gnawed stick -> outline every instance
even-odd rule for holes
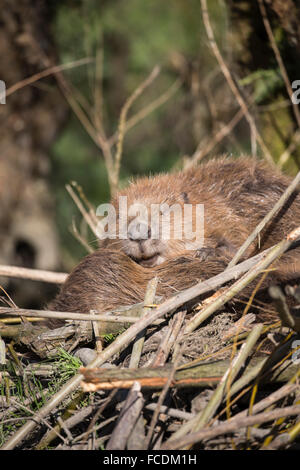
[[[84,391],[110,390],[116,388],[128,389],[133,385],[134,381],[139,381],[142,388],[157,389],[162,389],[168,379],[170,372],[169,366],[154,368],[125,369],[87,368],[81,368],[80,371],[83,375],[83,380],[81,384]],[[230,360],[225,360],[203,364],[198,366],[185,369],[178,369],[175,373],[171,387],[179,388],[192,387],[200,388],[210,386],[217,385],[220,381],[230,365]],[[289,380],[298,370],[298,365],[288,362],[285,369],[282,368],[280,372],[272,376],[272,382],[283,382]],[[252,366],[256,368],[265,364],[265,358],[258,358],[256,357],[251,359],[246,370],[251,370]]]

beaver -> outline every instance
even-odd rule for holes
[[[121,251],[105,249],[99,249],[85,257],[72,271],[63,285],[59,294],[48,306],[49,310],[88,313],[91,309],[100,312],[114,310],[121,306],[131,305],[143,301],[148,281],[157,276],[159,280],[156,295],[164,299],[173,295],[179,291],[189,287],[200,281],[216,275],[225,269],[229,258],[223,257],[212,259],[205,262],[194,257],[184,256],[172,259],[153,267],[145,267],[135,262]]]
[[[157,295],[166,298],[198,282],[209,278],[224,271],[236,251],[260,221],[272,208],[290,183],[291,179],[263,162],[244,157],[236,160],[224,158],[210,161],[196,168],[180,172],[139,179],[123,191],[112,201],[120,220],[122,214],[118,213],[118,196],[127,196],[129,206],[136,202],[143,203],[147,207],[153,203],[180,204],[178,205],[204,203],[204,244],[191,249],[184,239],[175,239],[151,238],[151,227],[147,219],[133,218],[133,225],[128,225],[128,237],[112,239],[108,238],[102,241],[99,249],[82,260],[69,276],[57,297],[48,307],[51,310],[75,312],[88,312],[92,309],[103,312],[143,301],[148,281],[157,275],[159,279]],[[280,241],[287,234],[300,224],[300,196],[296,190],[280,211],[271,221],[260,236],[260,245],[253,243],[244,255],[245,258]],[[278,283],[300,278],[300,247],[284,254],[277,262],[275,272],[268,274],[267,279],[262,288],[274,282]],[[142,226],[147,238],[139,238],[138,224]]]
[[[223,255],[233,257],[235,253],[266,214],[270,211],[291,182],[291,178],[283,174],[277,169],[259,160],[246,156],[236,159],[225,157],[217,158],[185,171],[141,178],[133,182],[125,189],[119,192],[111,202],[116,211],[117,219],[116,237],[103,239],[100,243],[100,247],[122,251],[136,262],[146,267],[152,267],[170,259],[190,253],[204,259]],[[185,205],[195,206],[202,204],[204,208],[203,219],[204,225],[203,236],[198,245],[187,239],[183,230],[180,232],[181,237],[172,236],[167,240],[160,234],[154,238],[150,216],[151,206],[156,204],[169,207],[177,206],[184,211]],[[274,217],[244,254],[246,258],[279,242],[284,236],[300,224],[300,194],[295,190],[278,214]],[[119,205],[120,197],[127,197],[127,208],[140,204],[147,208],[147,215],[128,216],[127,232],[120,238],[118,229],[123,215]],[[293,253],[284,269],[300,273],[300,251]],[[195,211],[193,210],[192,217],[193,231],[195,228]],[[173,214],[173,223],[177,216]]]
[[[186,255],[171,259],[153,267],[145,267],[135,262],[121,251],[105,249],[100,249],[86,256],[72,271],[63,285],[58,295],[48,306],[48,310],[87,313],[94,309],[99,313],[116,310],[121,306],[129,306],[143,301],[148,282],[155,277],[159,277],[156,294],[159,299],[164,300],[194,285],[198,282],[208,279],[224,271],[231,257],[224,255],[204,260],[197,257]],[[262,286],[264,290],[271,284],[289,280],[274,270],[269,273]],[[234,300],[235,307],[243,298],[247,300],[259,280],[255,279]],[[53,328],[62,325],[62,320],[49,320],[48,325]],[[261,319],[274,319],[274,313],[262,313]],[[194,305],[202,299],[200,297],[191,301],[190,306]]]

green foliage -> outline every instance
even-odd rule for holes
[[[282,77],[278,68],[274,69],[258,70],[248,75],[244,78],[239,81],[240,85],[246,86],[252,84],[254,96],[254,100],[258,105],[267,100],[272,100],[277,92],[281,90],[284,84]]]
[[[55,377],[48,384],[49,389],[54,393],[61,388],[61,386],[77,373],[78,369],[82,366],[82,362],[78,358],[73,356],[63,349],[58,347],[58,355],[57,359],[53,363],[55,371]]]
[[[62,387],[63,384],[76,374],[78,370],[82,365],[81,361],[64,350],[60,348],[56,359],[52,361],[41,361],[38,366],[42,368],[46,364],[51,366],[48,371],[49,375],[47,379],[39,377],[32,372],[20,375],[16,364],[12,361],[8,361],[5,367],[5,371],[9,373],[9,378],[2,380],[0,384],[0,397],[6,397],[9,403],[9,397],[16,399],[20,404],[15,411],[10,411],[3,422],[0,423],[0,446],[6,440],[8,435],[26,422],[21,418],[30,416],[44,405],[47,400]],[[81,405],[84,407],[87,397],[83,401]],[[23,403],[25,408],[21,407]]]

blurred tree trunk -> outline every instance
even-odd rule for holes
[[[54,79],[50,78],[23,88],[6,98],[6,104],[0,104],[0,247],[0,263],[25,266],[43,269],[56,269],[59,265],[59,257],[56,228],[54,222],[53,201],[47,183],[50,168],[49,149],[62,125],[66,117],[67,107],[59,92]],[[0,16],[1,20],[0,39],[0,79],[4,81],[7,89],[26,78],[45,69],[50,64],[57,63],[54,47],[50,37],[51,14],[46,0],[40,0],[33,2],[29,0],[1,0]],[[22,290],[25,281],[10,281],[15,287],[13,294],[15,300],[25,305],[31,296],[31,289],[27,286]],[[31,284],[33,291],[37,291],[36,286]],[[1,284],[6,284],[7,280],[1,279]]]
[[[238,77],[249,77],[253,71],[253,79],[250,86],[255,93],[260,85],[260,98],[256,100],[256,106],[252,110],[261,129],[266,143],[273,155],[278,157],[286,148],[291,141],[297,128],[297,124],[288,94],[278,64],[262,19],[260,8],[257,0],[226,0],[230,10],[232,25],[231,35],[235,58],[239,68]],[[299,78],[300,74],[300,3],[292,0],[264,0],[264,4],[271,27],[284,64],[291,83]],[[300,167],[300,151],[296,149],[289,160],[288,168],[293,171]],[[273,104],[273,109],[261,111],[258,106]],[[279,106],[286,99],[286,107]]]

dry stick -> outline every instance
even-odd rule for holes
[[[181,355],[179,350],[176,355],[172,360],[172,368],[168,377],[168,379],[160,395],[150,423],[149,429],[147,435],[145,439],[144,446],[147,450],[149,447],[159,415],[162,411],[161,408],[167,394],[174,378]],[[174,325],[173,335],[170,336],[167,332],[166,342],[165,340],[162,343],[167,346],[166,343],[170,346],[165,351],[164,361],[166,361],[168,354],[178,335],[182,325],[186,312],[185,311],[176,313],[174,319],[174,323],[172,323],[172,327]],[[159,347],[157,358],[161,360],[160,353],[159,355],[160,349]],[[154,359],[154,367],[158,367]],[[171,333],[171,323],[169,326],[169,330]],[[159,365],[163,365],[165,363],[161,361]]]
[[[210,439],[220,435],[234,432],[246,427],[275,420],[282,417],[297,416],[300,412],[300,405],[296,405],[267,412],[248,417],[239,418],[239,419],[232,418],[224,423],[212,428],[204,429],[198,432],[189,434],[188,436],[172,441],[168,441],[163,445],[161,449],[164,450],[172,449],[173,450],[192,445],[200,441]]]
[[[226,385],[229,379],[231,384],[239,372],[244,365],[248,357],[252,352],[253,348],[261,334],[263,329],[263,325],[258,323],[253,329],[248,337],[246,342],[242,346],[240,350],[235,359],[233,359],[231,364],[224,375],[221,381],[216,390],[203,411],[198,415],[198,419],[193,427],[194,431],[198,431],[205,426],[212,417],[219,406],[226,392]]]
[[[255,364],[241,376],[238,380],[233,383],[229,392],[229,396],[233,396],[256,378],[265,368],[267,361],[269,361],[269,356],[260,360]],[[188,432],[193,429],[197,421],[197,416],[188,422],[183,425],[172,437],[172,439],[175,437],[180,437]],[[276,397],[280,398],[279,390],[277,396],[276,393],[272,394],[273,399]],[[256,408],[255,404],[255,412],[261,411],[262,407],[260,406]],[[266,399],[262,402],[262,406],[266,403]],[[225,411],[223,410],[217,417]],[[277,362],[275,361],[273,365]]]
[[[260,401],[253,406],[252,413],[254,415],[265,409],[269,407],[281,399],[291,394],[295,391],[297,390],[298,386],[297,384],[286,384],[280,388],[279,389]],[[250,411],[247,409],[243,411],[234,416],[235,419],[238,418],[246,417]]]
[[[73,437],[68,427],[65,423],[60,416],[57,419],[57,421],[61,428],[64,430],[69,441],[70,442],[72,442],[73,438]]]
[[[98,408],[96,412],[92,418],[89,424],[87,431],[80,435],[75,438],[74,442],[83,438],[88,439],[91,433],[94,433],[97,427],[96,424],[97,421],[100,416],[103,415],[103,412],[107,406],[112,400],[115,396],[118,390],[116,389],[112,391],[111,391],[108,396],[104,399],[104,403],[99,407]],[[116,419],[115,416],[114,419]]]
[[[39,422],[40,421],[45,424],[48,429],[52,432],[55,433],[56,437],[58,437],[64,442],[66,442],[65,438],[52,426],[48,423],[48,421],[43,418],[39,418],[37,421],[37,425]],[[10,398],[12,404],[14,404],[19,408],[20,408],[33,415],[33,416],[30,418],[34,420],[36,419],[35,414],[36,413],[23,404],[14,399]]]
[[[153,321],[158,319],[171,311],[173,311],[188,301],[199,296],[207,288],[211,289],[230,279],[229,273],[231,274],[240,272],[242,265],[249,267],[254,259],[259,259],[257,254],[256,257],[230,269],[220,275],[218,275],[208,281],[202,282],[163,302],[155,311],[140,319],[121,335],[111,344],[93,361],[88,365],[88,369],[100,366],[115,354],[118,353],[126,347],[128,343],[134,339],[138,333],[150,325]],[[54,395],[47,404],[42,407],[36,415],[36,420],[43,418],[49,414],[63,399],[75,390],[76,390],[83,378],[82,374],[77,374],[64,385],[61,390]],[[3,450],[13,449],[17,445],[35,428],[36,424],[34,421],[29,421],[16,432],[2,447]],[[300,228],[288,235],[287,239],[281,242],[268,252],[272,254],[274,258],[290,247],[300,236]]]
[[[165,384],[161,393],[158,400],[156,408],[152,416],[148,432],[144,442],[144,448],[147,449],[149,448],[155,427],[158,417],[161,411],[161,406],[168,392],[174,378],[174,377],[179,360],[180,356],[180,354],[179,353],[175,359],[175,362],[172,364],[172,368],[169,374],[166,384]]]
[[[295,321],[292,315],[291,315],[289,307],[287,303],[286,298],[281,289],[279,286],[271,286],[269,289],[269,294],[272,299],[277,311],[279,314],[281,321],[282,326],[286,326],[294,329],[295,325]]]
[[[92,231],[96,237],[98,237],[97,232],[97,228],[93,220],[88,212],[84,207],[82,203],[78,197],[75,193],[72,187],[68,184],[67,183],[66,188],[76,205]]]
[[[98,355],[103,349],[103,348],[100,336],[99,327],[99,323],[96,321],[92,321],[92,327],[94,334],[96,346],[96,351]],[[95,315],[95,314],[93,310],[91,310],[90,312],[94,317]]]
[[[194,421],[193,430],[198,431],[205,426],[212,417],[222,401],[225,393],[226,393],[226,385],[229,376],[229,374],[232,382],[244,365],[254,346],[261,334],[263,328],[263,324],[258,324],[253,329],[246,341],[233,361],[225,373],[221,381],[203,411],[200,412]],[[187,431],[186,426],[184,426],[170,439],[172,440],[179,436],[183,436]]]
[[[139,317],[129,316],[124,316],[121,314],[98,314],[94,313],[90,314],[80,313],[66,312],[48,311],[25,309],[2,307],[0,307],[0,314],[8,314],[18,316],[29,317],[27,316],[42,318],[66,319],[70,320],[85,321],[100,321],[116,323],[135,323],[139,321]],[[153,324],[160,324],[162,320],[155,320]]]
[[[65,64],[50,67],[43,71],[35,74],[25,79],[20,81],[14,85],[13,85],[6,90],[5,95],[7,97],[22,88],[50,75],[56,74],[58,72],[72,68],[90,63],[95,59],[92,58],[86,58]],[[1,95],[0,98],[1,101]]]
[[[135,425],[142,410],[144,404],[144,400],[141,391],[141,387],[139,382],[134,382],[128,395],[124,403],[117,423],[112,433],[109,441],[106,447],[106,450],[124,450],[128,439]]]
[[[93,206],[87,198],[81,186],[75,181],[71,181],[71,185],[76,189],[81,199],[89,210],[90,217],[91,217],[95,225],[99,224],[98,223],[98,219],[95,212],[95,208]]]
[[[210,23],[206,0],[200,0],[201,4],[202,11],[203,21],[207,34],[210,44],[212,50],[215,56],[231,90],[234,95],[244,114],[252,130],[255,131],[256,138],[263,152],[264,156],[269,162],[273,164],[273,158],[256,127],[255,121],[249,111],[247,105],[244,100],[240,92],[233,79],[229,69],[224,60],[221,54],[214,37],[214,33]]]
[[[103,48],[99,46],[96,53],[95,81],[95,88],[94,92],[95,98],[94,125],[96,130],[97,140],[98,140],[97,145],[99,145],[102,151],[106,166],[107,170],[110,189],[113,194],[114,178],[114,161],[110,143],[109,144],[108,139],[104,129],[103,118],[103,92],[102,88],[103,62]]]
[[[137,336],[133,345],[132,350],[129,366],[129,368],[136,368],[138,367],[144,344],[146,330],[140,332]],[[154,303],[158,281],[158,277],[156,277],[149,281],[147,287],[144,302],[144,306],[142,310],[141,317],[145,316],[145,315],[151,311],[151,307],[146,307],[146,305],[150,305]]]
[[[71,232],[73,235],[90,255],[94,250],[93,249],[83,237],[79,232],[76,225],[74,218],[72,220],[72,232]]]
[[[114,187],[113,186],[113,177],[114,169],[113,158],[110,146],[108,144],[104,131],[101,133],[96,130],[88,112],[83,108],[81,102],[83,101],[75,97],[74,92],[62,74],[56,74],[57,81],[69,105],[85,129],[88,134],[102,152],[107,170],[110,188]]]
[[[262,271],[266,269],[280,256],[290,247],[293,242],[299,239],[300,235],[300,227],[299,227],[287,235],[286,239],[271,248],[265,257],[250,269],[246,274],[223,293],[213,302],[203,309],[192,318],[186,326],[185,333],[189,333],[193,331],[205,320],[220,307],[224,305],[227,301],[231,299],[259,275]],[[224,274],[228,273],[226,269],[223,273]]]
[[[161,389],[165,385],[169,375],[170,367],[129,369],[115,369],[97,368],[91,369],[83,367],[79,370],[84,376],[84,380],[81,385],[84,391],[92,391],[117,389],[118,388],[127,389],[131,387],[134,381],[139,381],[142,387],[148,389]],[[190,367],[186,369],[177,369],[172,383],[172,387],[177,388],[192,387],[201,388],[218,384],[230,365],[231,361],[227,359],[214,362],[205,363],[196,367]],[[230,391],[232,395],[237,392],[260,373],[264,381],[270,378],[275,382],[284,382],[290,380],[292,376],[298,372],[297,365],[283,357],[280,363],[270,366],[266,359],[253,358],[250,362],[246,370],[247,380],[244,380],[244,376],[233,385]],[[291,353],[294,353],[294,348]]]
[[[297,390],[298,385],[293,384],[299,375],[299,372],[294,375],[294,377],[288,381],[290,382],[285,385],[275,392],[270,395],[266,398],[255,404],[252,409],[251,413],[254,414],[259,412],[266,408],[268,408],[274,403]],[[236,381],[230,391],[231,395],[235,395],[237,392],[243,388],[243,392],[235,397],[230,403],[231,407],[241,396],[250,391],[251,387],[244,388],[248,383],[253,380],[260,374],[264,367],[266,363],[266,359],[261,361],[259,370],[255,365],[252,369],[257,369],[256,374],[251,374],[252,370],[250,370],[250,374],[246,372],[240,379]],[[247,409],[235,415],[234,418],[241,417],[249,415],[249,409]],[[226,412],[226,407],[213,419],[217,419]],[[244,376],[251,375],[253,376],[250,380],[244,381]]]
[[[185,412],[174,408],[169,408],[168,406],[162,405],[161,404],[160,411],[160,412],[169,416],[177,418],[183,420],[189,420],[195,417],[194,413]],[[154,412],[157,407],[157,403],[151,403],[147,405],[144,408]]]
[[[95,127],[100,134],[104,136],[103,121],[103,91],[102,87],[103,83],[103,49],[99,44],[96,51],[95,74],[94,98],[94,106],[94,116]]]
[[[124,135],[133,127],[166,102],[178,91],[182,84],[182,80],[179,78],[173,83],[169,89],[168,89],[161,95],[148,105],[143,108],[126,121],[124,132]],[[109,145],[112,146],[117,142],[118,136],[118,130],[108,140]]]
[[[283,166],[288,160],[291,154],[291,153],[295,151],[300,142],[300,130],[298,129],[294,134],[289,145],[281,155],[278,160],[277,164],[279,168],[282,168]]]
[[[266,225],[283,206],[292,194],[296,189],[300,182],[300,170],[295,178],[289,185],[275,205],[256,227],[243,244],[228,265],[228,269],[236,264],[237,264],[240,259],[247,249]]]
[[[232,386],[229,393],[230,396],[234,395],[242,389],[256,378],[266,369],[266,365],[269,361],[269,357],[257,361],[259,362],[252,367],[235,382]],[[197,417],[192,419],[187,423],[184,424],[180,430],[176,432],[176,437],[179,437],[193,429],[196,423]],[[265,407],[270,405],[272,401],[268,402],[266,398],[260,405],[258,404],[254,406],[255,410],[255,413],[259,411]],[[272,395],[272,399],[277,400],[281,397],[280,391],[273,393]],[[291,383],[295,381],[299,374],[299,370],[290,381]],[[216,416],[215,419],[217,418],[227,410],[225,409]],[[275,363],[273,359],[273,365],[276,364],[275,368],[277,368],[276,360],[275,358]],[[244,416],[244,411],[238,415]],[[244,390],[244,393],[249,391],[249,387],[248,389]],[[282,396],[284,396],[284,393],[282,389]],[[272,367],[272,362],[269,366]],[[248,410],[245,411],[248,413]],[[232,402],[236,401],[236,399]],[[286,360],[286,358],[283,359]]]
[[[198,164],[209,152],[229,134],[240,121],[244,115],[243,109],[239,109],[239,110],[230,121],[229,123],[225,125],[213,135],[206,146],[202,149],[202,142],[199,144],[191,158],[186,160],[184,165],[184,169],[187,169]]]
[[[146,79],[132,94],[126,101],[121,111],[119,123],[117,145],[114,166],[114,190],[117,190],[119,175],[121,158],[122,154],[126,122],[127,115],[130,108],[134,102],[143,92],[157,77],[160,72],[160,68],[157,66],[155,66],[150,75]]]
[[[49,271],[12,266],[0,265],[0,276],[10,277],[17,278],[28,279],[36,281],[60,284],[64,283],[68,275],[67,273],[60,273]]]
[[[157,352],[154,358],[150,363],[150,367],[162,367],[166,362],[172,347],[173,347],[181,329],[187,311],[182,311],[175,314],[173,318],[170,320],[168,328],[166,333],[157,349]],[[176,356],[174,353],[174,357]]]
[[[292,98],[293,92],[287,72],[281,56],[280,52],[276,43],[270,23],[267,14],[263,0],[258,0],[258,2],[262,17],[264,25],[270,41],[271,46],[273,50],[278,64],[290,99],[292,103],[293,107],[294,114],[299,128],[300,130],[300,114],[298,106],[293,102]]]

